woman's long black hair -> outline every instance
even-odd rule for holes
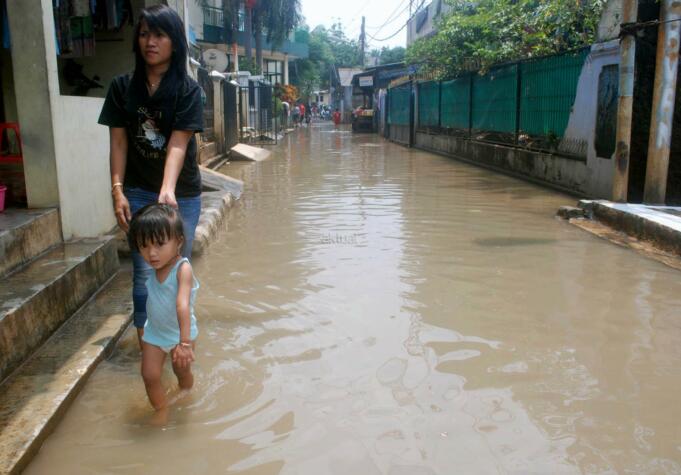
[[[142,10],[138,19],[134,32],[133,49],[136,61],[133,79],[138,86],[146,87],[146,64],[139,45],[139,36],[143,20],[153,33],[163,32],[171,39],[173,50],[170,66],[162,81],[163,90],[176,93],[187,77],[187,63],[188,47],[184,25],[178,14],[168,6],[162,5],[156,5]]]

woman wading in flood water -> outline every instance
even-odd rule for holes
[[[193,134],[203,130],[203,106],[200,86],[187,74],[187,45],[184,26],[176,12],[167,6],[159,5],[142,10],[135,31],[134,51],[136,62],[134,73],[117,76],[111,84],[98,122],[110,128],[110,167],[114,210],[119,226],[127,232],[132,214],[150,203],[166,204],[179,210],[184,226],[183,256],[190,257],[193,239],[200,213],[201,178],[196,158],[198,148]],[[133,251],[133,287],[134,321],[141,347],[146,320],[147,280],[153,271],[138,252]]]

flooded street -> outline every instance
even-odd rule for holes
[[[574,204],[574,198],[443,157],[387,143],[375,135],[354,135],[325,124],[289,134],[268,162],[227,164],[222,171],[245,181],[245,192],[230,214],[228,231],[194,265],[201,286],[197,308],[199,323],[195,390],[173,406],[167,427],[150,425],[150,412],[138,366],[137,344],[130,331],[110,360],[100,366],[26,472],[30,474],[190,474],[399,475],[524,473],[681,473],[681,282],[677,271],[590,235],[553,217],[559,205]],[[167,365],[166,386],[175,383]]]

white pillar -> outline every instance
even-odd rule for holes
[[[11,34],[11,47],[17,114],[22,133],[25,181],[29,207],[49,207],[59,205],[59,190],[58,186],[53,116],[53,111],[59,96],[59,90],[52,0],[7,0],[8,17]]]
[[[225,150],[224,113],[223,81],[217,78],[212,78],[213,84],[213,106],[214,128],[214,133],[216,145],[216,153],[223,153]]]
[[[288,85],[289,83],[289,63],[288,54],[284,54],[283,73],[283,79],[284,85]]]

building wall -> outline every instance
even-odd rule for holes
[[[586,194],[590,196],[610,199],[612,191],[612,178],[614,170],[614,157],[598,157],[596,152],[595,141],[597,115],[599,78],[604,67],[610,65],[619,65],[619,48],[618,39],[607,43],[594,45],[581,73],[578,84],[576,97],[563,140],[575,143],[586,142],[586,173],[583,187]]]
[[[110,192],[109,153],[109,139],[108,128],[97,124],[97,120],[103,104],[103,99],[71,96],[60,96],[55,105],[54,116],[55,138],[62,228],[65,239],[97,236],[111,229],[115,224]]]
[[[452,10],[452,6],[446,4],[444,0],[433,0],[430,4],[421,11],[422,13],[417,13],[408,21],[407,28],[407,46],[411,45],[416,40],[433,34],[436,30],[436,24],[438,19],[443,15]],[[419,14],[427,15],[427,19],[420,29],[416,30],[419,23]],[[440,9],[440,13],[438,15],[438,5]]]
[[[194,0],[187,1],[188,17],[189,17],[186,23],[189,27],[191,27],[196,36],[197,39],[204,39],[204,27],[203,9],[200,3]],[[212,1],[216,3],[216,0]]]

